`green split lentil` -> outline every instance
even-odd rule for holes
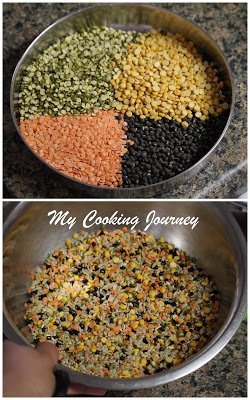
[[[81,232],[66,240],[65,247],[60,247],[47,257],[46,261],[31,274],[32,280],[29,290],[30,298],[26,305],[26,319],[34,339],[38,341],[49,340],[58,346],[60,353],[60,362],[74,370],[99,376],[127,378],[142,376],[162,371],[179,364],[202,348],[213,334],[219,311],[219,294],[213,281],[206,273],[197,266],[196,261],[183,251],[176,248],[162,237],[158,238],[151,234],[139,231],[131,232],[125,228],[109,232],[103,229],[96,233]]]
[[[58,41],[43,52],[31,65],[26,68],[26,73],[22,81],[19,99],[20,116],[23,120],[43,115],[58,116],[67,114],[78,115],[88,112],[92,112],[96,109],[108,109],[115,108],[117,104],[114,94],[114,89],[111,83],[113,74],[118,71],[115,66],[119,60],[123,58],[128,44],[139,35],[133,31],[125,32],[106,27],[96,28],[86,31],[73,33]]]

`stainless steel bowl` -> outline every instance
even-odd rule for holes
[[[89,7],[67,16],[59,20],[49,27],[36,38],[26,51],[18,63],[13,75],[11,89],[11,112],[17,130],[22,139],[27,146],[39,160],[43,162],[65,185],[75,190],[81,191],[83,196],[95,197],[112,198],[151,197],[162,193],[166,193],[169,189],[176,188],[204,167],[209,158],[215,151],[227,130],[232,117],[235,98],[235,86],[233,77],[229,66],[222,52],[211,38],[201,29],[196,25],[177,15],[162,8],[144,5],[126,4],[113,4]],[[133,188],[123,188],[113,189],[102,186],[96,186],[83,183],[60,172],[37,155],[31,148],[19,130],[18,121],[18,96],[20,85],[25,68],[31,63],[34,58],[56,40],[65,36],[73,30],[77,30],[81,28],[87,28],[99,25],[104,25],[127,30],[137,30],[142,31],[154,28],[166,29],[172,32],[181,34],[195,44],[197,48],[201,49],[207,57],[215,62],[221,74],[224,78],[229,97],[231,101],[230,113],[225,127],[218,140],[208,153],[195,164],[185,171],[174,177],[155,184]]]
[[[147,388],[172,381],[193,372],[214,357],[226,344],[236,331],[241,322],[246,302],[246,241],[237,223],[228,211],[226,203],[188,202],[134,202],[66,202],[37,202],[10,204],[11,210],[7,210],[7,217],[4,224],[3,267],[4,303],[4,332],[8,338],[21,343],[29,344],[30,334],[24,320],[24,303],[27,299],[27,291],[30,281],[30,272],[45,259],[48,253],[58,246],[63,244],[65,240],[70,234],[68,227],[49,225],[47,213],[54,209],[58,210],[69,211],[71,216],[75,216],[77,221],[73,231],[82,231],[82,221],[84,216],[93,209],[97,209],[100,216],[111,216],[113,212],[117,210],[127,216],[138,216],[141,222],[138,227],[145,229],[145,217],[153,208],[159,216],[173,215],[178,216],[196,216],[200,217],[200,222],[193,230],[187,226],[168,226],[156,225],[149,230],[156,235],[165,236],[168,240],[197,258],[199,264],[214,278],[221,295],[221,310],[215,334],[204,348],[181,364],[172,368],[166,372],[157,373],[152,376],[130,379],[116,379],[96,377],[73,371],[65,367],[59,367],[69,373],[72,381],[86,384],[91,386],[121,390],[127,390]]]

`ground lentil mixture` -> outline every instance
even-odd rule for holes
[[[130,232],[126,228],[109,232],[102,228],[99,232],[90,234],[86,232],[73,235],[73,240],[67,239],[64,247],[60,247],[50,254],[44,263],[31,274],[32,280],[29,292],[30,298],[26,305],[26,319],[35,341],[50,340],[59,347],[61,363],[75,370],[100,376],[126,378],[142,376],[162,371],[180,363],[203,347],[213,333],[219,310],[219,295],[214,283],[203,270],[198,267],[195,260],[169,243],[162,237],[158,238],[140,231]]]
[[[213,144],[219,138],[225,126],[230,106],[223,80],[212,62],[206,60],[191,42],[184,39],[181,35],[153,30],[142,33],[118,30],[106,27],[94,27],[87,31],[73,32],[64,38],[57,41],[37,57],[26,69],[21,84],[18,102],[20,118],[20,130],[33,150],[59,171],[84,183],[114,187],[128,187],[160,182],[165,179],[167,175],[174,176],[191,166],[206,154],[202,149],[186,151],[187,146],[175,146],[171,154],[174,160],[165,157],[163,150],[163,142],[159,147],[154,121],[159,121],[173,144],[175,140],[175,131],[171,128],[172,122],[183,139],[197,127],[201,127],[203,146],[206,152],[211,148],[210,132],[213,131]],[[141,179],[136,176],[127,179],[129,166],[135,162],[133,155],[148,152],[149,142],[143,141],[144,145],[139,150],[134,144],[140,142],[139,135],[149,127],[153,141],[152,151],[159,150],[157,156],[164,161],[151,168],[150,163],[146,169],[148,175]],[[121,136],[126,137],[126,124],[115,123],[107,124],[107,112],[103,111],[109,111],[111,115],[124,121],[124,116],[130,119],[127,125],[131,126],[138,116],[140,121],[136,122],[138,135],[120,147]],[[104,137],[100,130],[100,116],[103,117],[103,126],[105,141],[111,148],[95,146],[99,136]],[[119,155],[112,159],[113,149],[118,150]],[[143,165],[138,168],[141,176],[145,169]],[[214,118],[219,119],[214,132]],[[182,164],[178,162],[177,152],[181,156]],[[42,129],[41,121],[47,121]],[[100,173],[99,164],[103,166]],[[104,169],[109,170],[107,175]]]

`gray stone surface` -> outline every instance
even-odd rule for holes
[[[210,34],[224,52],[236,78],[237,86],[236,106],[233,120],[228,131],[217,152],[209,162],[205,169],[184,184],[162,196],[164,198],[236,198],[246,191],[246,160],[247,138],[246,115],[246,76],[247,64],[246,57],[247,35],[246,27],[247,5],[243,3],[193,3],[177,4],[169,3],[162,5],[172,11],[176,12],[194,22]],[[5,198],[74,198],[81,197],[81,194],[73,191],[64,186],[45,169],[23,144],[16,131],[11,118],[9,103],[9,92],[11,76],[19,59],[33,39],[48,26],[59,18],[88,5],[89,4],[29,3],[8,3],[3,5],[4,19],[4,129],[4,194]]]

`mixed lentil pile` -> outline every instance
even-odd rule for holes
[[[126,228],[109,232],[102,228],[99,232],[74,234],[72,239],[66,240],[65,247],[60,247],[47,257],[46,261],[31,274],[32,280],[29,290],[30,299],[26,304],[26,319],[35,342],[48,340],[57,345],[60,351],[60,362],[74,370],[105,377],[117,377],[124,378],[137,377],[163,371],[182,362],[202,348],[213,334],[219,311],[219,294],[213,281],[203,270],[198,267],[195,260],[165,240],[139,230],[132,232]]]
[[[127,173],[120,175],[123,169],[124,155],[128,150],[139,154],[148,147],[148,142],[138,150],[133,141],[126,140],[127,124],[122,124],[123,134],[119,122],[110,128],[108,124],[110,118],[126,121],[130,127],[135,119],[139,133],[149,125],[153,140],[155,137],[154,122],[159,121],[173,141],[174,135],[170,127],[174,124],[184,141],[188,128],[196,127],[202,132],[204,148],[211,146],[211,140],[207,140],[207,129],[213,119],[218,119],[217,129],[213,136],[212,145],[216,142],[224,128],[229,106],[223,80],[213,63],[208,61],[201,55],[192,42],[185,40],[182,35],[152,30],[144,33],[116,30],[112,28],[103,27],[81,32],[75,32],[56,42],[38,56],[34,62],[27,67],[22,81],[19,96],[20,129],[32,149],[53,166],[68,175],[85,183],[115,187],[122,186],[135,186],[133,176],[126,178]],[[112,164],[112,180],[101,173],[97,176],[84,152],[76,154],[77,141],[84,146],[85,137],[89,137],[84,147],[93,147],[92,159],[98,171],[103,164]],[[110,135],[110,144],[117,148],[117,153],[114,159],[95,145],[96,139],[103,136],[103,126],[106,126],[106,136]],[[155,167],[159,174],[152,174],[152,183],[159,182],[161,178],[160,167]],[[206,153],[195,153],[188,164],[192,165]],[[122,135],[125,140],[122,148],[115,145],[116,138],[121,139]],[[56,152],[62,166],[59,169],[54,157]],[[75,163],[75,156],[84,168],[84,173]],[[176,157],[177,170],[183,170]],[[46,124],[41,124],[41,117],[46,117]],[[185,155],[185,149],[180,148],[180,153]],[[71,132],[78,132],[77,139]],[[160,149],[156,140],[153,145]],[[79,117],[82,121],[79,127]],[[103,125],[98,123],[103,119]]]

